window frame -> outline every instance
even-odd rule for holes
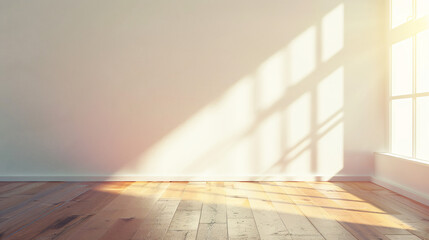
[[[417,15],[417,7],[416,9],[417,0],[412,0],[412,18],[405,23],[402,24],[393,28],[393,0],[389,0],[389,50],[388,54],[389,58],[388,65],[388,74],[389,78],[388,91],[388,130],[389,150],[390,154],[401,155],[393,152],[392,116],[392,104],[394,100],[403,99],[411,99],[412,103],[412,156],[400,155],[404,157],[418,159],[416,155],[417,149],[417,116],[416,118],[417,110],[417,99],[421,97],[429,97],[429,91],[418,93],[416,84],[417,66],[417,52],[416,50],[417,34],[428,29],[429,32],[429,16],[422,17],[418,18]],[[392,90],[393,86],[392,77],[392,46],[396,43],[407,39],[412,38],[412,90],[411,94],[405,94],[392,96],[393,91]],[[405,37],[396,37],[399,39],[394,39],[394,31],[402,27],[402,31],[406,32]],[[403,25],[408,25],[409,29],[404,29]],[[419,159],[427,162],[429,159]],[[421,24],[427,21],[427,24]]]

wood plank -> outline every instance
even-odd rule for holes
[[[294,235],[293,238],[293,240],[325,240],[325,238],[323,236],[319,235]]]
[[[1,186],[0,187],[0,196],[4,194],[14,190],[18,188],[26,185],[30,183],[28,182],[10,182]]]
[[[25,186],[30,186],[27,188],[20,188],[22,191],[18,193],[0,197],[0,210],[1,208],[0,213],[5,211],[23,203],[24,202],[28,202],[28,200],[32,198],[37,194],[53,187],[54,186],[61,184],[62,183],[56,182],[41,182],[41,183],[33,185],[29,184]]]
[[[225,189],[227,197],[226,201],[227,203],[227,214],[228,220],[237,218],[238,219],[244,219],[253,218],[253,214],[248,199],[243,192],[238,189],[234,189],[233,183],[225,183],[226,186]]]
[[[331,191],[326,191],[310,190],[311,186],[315,186],[315,184],[307,183],[296,183],[300,186],[308,187],[303,192],[309,196],[314,197],[313,201],[317,203],[321,206],[343,226],[347,230],[351,233],[358,239],[372,239],[387,240],[387,239],[378,227],[383,224],[387,225],[386,221],[379,216],[385,217],[383,211],[360,199],[343,191],[338,191],[338,189],[335,185],[331,186]],[[371,217],[377,218],[378,221],[372,221]],[[330,182],[324,185],[329,187]]]
[[[50,182],[2,182],[0,186],[3,195],[0,199],[0,239],[133,239],[283,239],[306,240],[333,239],[406,240],[429,239],[429,208],[374,184],[367,182],[179,182],[112,182],[72,183]]]
[[[52,213],[42,218],[18,232],[13,238],[46,239],[64,238],[68,233],[80,225],[85,223],[90,218],[96,214],[99,210],[115,198],[117,196],[111,193],[118,193],[128,185],[123,183],[120,184],[116,183],[90,183],[89,185],[91,189],[68,202],[60,208],[55,209]],[[96,190],[98,189],[112,187],[114,188],[109,193]]]
[[[421,240],[420,238],[414,235],[387,235],[385,236],[389,238],[387,239],[394,240]]]
[[[201,216],[200,223],[206,224],[221,223],[226,223],[226,198],[225,194],[226,194],[223,183],[211,182],[206,184],[206,189],[204,189],[204,193],[205,193],[202,197],[203,204]]]
[[[197,230],[169,230],[166,235],[163,239],[168,240],[175,240],[179,239],[184,240],[192,240],[196,239]]]
[[[368,192],[361,189],[358,185],[350,183],[345,182],[343,183],[334,183],[340,186],[344,189],[372,203],[376,202],[376,206],[388,213],[398,220],[397,223],[405,226],[403,227],[413,234],[423,239],[429,238],[429,224],[425,223],[429,220],[428,215],[408,206],[408,205],[389,197],[394,196],[403,197],[391,191],[385,191],[384,193],[379,191]],[[387,229],[389,231],[385,230],[386,234],[391,234],[393,235],[398,234],[402,235],[407,233],[396,231],[396,232],[391,229]],[[390,211],[394,207],[395,212]]]
[[[168,231],[175,230],[193,230],[197,231],[199,223],[200,214],[200,210],[183,210],[177,209],[175,213],[171,223]]]
[[[233,219],[228,219],[228,231],[229,239],[260,239],[259,234],[257,230],[256,224],[253,218],[231,218]]]
[[[334,207],[342,209],[346,212],[351,216],[353,223],[359,224],[364,224],[369,226],[382,234],[411,234],[406,230],[412,228],[395,217],[396,213],[394,214],[390,214],[372,204],[371,201],[366,200],[358,197],[350,192],[345,193],[343,192],[333,192],[325,191],[324,193],[320,192],[321,195],[326,197],[326,202],[332,202]],[[327,186],[331,184],[332,188],[336,189],[339,187],[332,183],[327,183]],[[377,187],[371,188],[365,183],[365,189],[376,189],[379,191]],[[357,199],[355,200],[350,200],[349,198]]]
[[[226,187],[227,199],[227,219],[228,235],[229,239],[260,239],[260,238],[250,205],[247,197],[244,191],[239,188],[235,188],[234,183],[225,183]]]
[[[249,200],[250,205],[253,213],[256,225],[261,239],[292,239],[289,233],[271,202],[267,200],[268,198],[263,189],[258,182],[251,183],[249,182],[240,182],[235,184],[238,187],[245,193]]]
[[[188,183],[179,183],[175,182],[170,184],[166,190],[162,195],[155,205],[150,211],[144,219],[138,230],[132,238],[133,240],[154,239],[162,239],[165,235],[171,222],[175,212],[180,202],[181,196],[187,184]]]
[[[88,185],[77,183],[69,184],[59,185],[60,188],[48,194],[42,196],[36,200],[29,202],[26,206],[21,206],[14,211],[5,213],[4,216],[8,219],[0,223],[0,228],[1,230],[0,235],[7,237],[18,239],[19,231],[31,224],[44,217],[73,199],[89,190]]]
[[[33,192],[29,191],[28,195],[30,195],[30,197],[25,198],[27,199],[21,199],[24,201],[18,201],[14,202],[17,204],[11,204],[6,206],[2,206],[2,208],[0,208],[0,217],[5,219],[16,215],[21,211],[43,201],[43,198],[56,192],[56,191],[60,191],[64,188],[70,185],[70,184],[58,182],[54,183],[47,184],[47,187],[44,189],[35,189],[40,191]],[[13,198],[17,196],[11,196],[13,197],[7,199],[18,200]]]
[[[121,218],[115,221],[115,222],[109,229],[100,239],[101,240],[108,240],[127,239],[131,239],[131,237],[135,234],[138,229],[138,228],[142,222],[142,219],[130,218]]]
[[[75,230],[64,239],[97,239],[101,237],[120,219],[143,219],[168,186],[169,183],[152,182],[148,183],[142,182],[138,182],[132,184],[125,189],[113,200],[103,208],[94,216],[82,226]]]
[[[131,239],[135,240],[152,239],[162,239],[166,233],[175,213],[180,201],[178,200],[168,200],[160,199],[155,205],[155,207],[149,212],[147,217],[143,219],[143,221],[134,235]]]
[[[184,234],[189,238],[188,234],[195,237],[197,232],[201,214],[202,206],[202,201],[200,201],[203,194],[202,191],[205,187],[205,183],[193,182],[195,183],[188,183],[182,195],[182,198],[172,220],[166,235],[166,237]]]
[[[341,222],[341,223],[349,232],[353,234],[353,236],[360,240],[388,240],[388,238],[386,237],[374,227],[370,225],[353,223],[349,222]]]
[[[228,240],[227,225],[226,223],[204,223],[199,225],[197,236],[197,240],[215,239],[218,240]]]
[[[47,184],[43,182],[27,182],[29,183],[25,183],[14,188],[9,191],[3,192],[5,193],[0,194],[0,198],[11,197],[9,196],[25,194],[25,192],[31,191],[31,189],[39,187],[45,184]]]
[[[275,184],[268,182],[261,182],[260,185],[262,186],[277,212],[294,240],[299,238],[306,239],[306,238],[313,239],[324,239],[322,236],[309,220],[308,220],[294,202],[290,199],[288,195],[284,193],[280,187]]]
[[[312,223],[322,235],[326,239],[356,239],[353,235],[344,228],[341,224],[336,221],[336,219],[326,212],[326,210],[321,207],[303,192],[304,190],[313,189],[308,187],[301,187],[295,182],[284,182],[280,183],[277,183],[294,202],[303,213]]]

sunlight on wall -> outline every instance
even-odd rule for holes
[[[166,173],[172,170],[179,172],[198,159],[211,153],[215,155],[228,149],[229,145],[239,140],[242,133],[249,128],[254,119],[252,104],[254,102],[253,95],[254,78],[248,77],[238,82],[231,88],[219,99],[196,114],[186,122],[171,133],[159,143],[143,155],[137,166],[141,171],[161,171]],[[243,155],[243,151],[239,151],[243,157],[248,157],[248,154]],[[225,160],[230,160],[226,155]],[[211,151],[216,149],[216,153]]]
[[[322,20],[321,32],[322,36],[321,35],[322,51],[322,61],[325,61],[329,59],[337,53],[343,48],[344,44],[344,6],[345,5],[341,4],[327,14]]]
[[[344,103],[344,68],[339,66],[327,76],[311,75],[318,71],[316,64],[331,59],[344,48],[344,7],[341,3],[328,12],[321,20],[320,30],[321,34],[318,39],[316,26],[310,26],[298,35],[284,48],[276,52],[251,73],[239,80],[217,99],[199,111],[141,156],[133,166],[128,166],[116,175],[128,175],[129,170],[157,175],[169,175],[173,172],[178,174],[206,176],[224,174],[222,175],[267,174],[281,174],[286,170],[297,175],[312,175],[320,170],[325,174],[334,175],[343,168],[343,116],[342,111]],[[317,57],[317,52],[323,53]],[[317,46],[322,47],[318,52]]]
[[[279,52],[270,58],[258,69],[257,76],[258,104],[258,106],[261,110],[266,109],[271,106],[276,102],[283,96],[286,86],[286,70],[287,52],[283,50]]]
[[[344,148],[344,144],[342,140],[344,133],[344,126],[342,122],[334,124],[329,131],[318,140],[317,149],[317,154],[318,170],[325,173],[329,173],[333,175],[343,168],[344,165],[343,160]]]
[[[257,159],[256,152],[249,150],[254,148],[256,142],[256,138],[253,134],[244,136],[226,150],[228,154],[223,154],[223,159],[219,163],[223,161],[229,164],[230,169],[235,169],[235,173],[238,175],[246,175],[246,173],[253,172],[257,171],[257,164],[248,164],[251,163],[255,163]],[[218,166],[212,166],[220,172],[224,171],[221,164],[217,165]],[[203,170],[209,174],[213,171],[213,169]]]
[[[319,124],[327,120],[331,116],[337,112],[343,107],[344,101],[343,91],[344,85],[344,73],[343,67],[336,70],[327,77],[322,80],[319,84],[317,88],[317,110],[318,108],[317,117],[317,121]]]
[[[307,29],[291,42],[290,47],[290,58],[291,84],[296,84],[309,74],[315,69],[316,65],[316,29],[314,26]]]
[[[298,36],[284,49],[279,51],[271,57],[258,68],[256,75],[257,76],[258,108],[262,110],[267,109],[280,99],[281,99],[285,92],[286,88],[295,85],[314,71],[316,64],[316,29],[313,25]]]
[[[343,176],[366,176],[372,171],[372,152],[381,149],[384,143],[383,110],[382,85],[387,63],[382,60],[385,55],[386,1],[362,0],[264,1],[213,1],[203,2],[194,0],[178,1],[110,1],[101,5],[91,1],[79,1],[71,7],[64,1],[33,3],[35,8],[10,0],[7,9],[0,7],[2,18],[0,41],[0,67],[6,81],[0,81],[1,116],[6,118],[0,122],[4,141],[0,142],[0,161],[10,167],[0,169],[4,176],[111,176],[115,179],[204,179],[198,176],[239,176],[293,179],[288,176],[328,179],[334,171],[324,172],[328,168],[339,170],[337,163],[342,157],[345,166],[337,174]],[[320,144],[335,137],[335,149],[320,150]],[[344,71],[344,82],[337,79],[338,71]],[[329,155],[334,156],[333,163],[327,160]]]
[[[261,159],[255,164],[261,169],[268,169],[277,162],[280,157],[282,152],[281,145],[281,133],[279,128],[282,124],[280,116],[279,112],[272,114],[261,123],[257,131],[257,135],[259,140],[258,145],[259,150],[258,153],[259,155],[257,159]]]
[[[284,111],[285,120],[284,123],[285,124],[284,133],[285,138],[284,147],[287,151],[283,157],[283,161],[288,162],[287,166],[285,168],[286,171],[296,174],[308,174],[311,170],[311,153],[310,146],[312,142],[310,138],[311,134],[311,120],[312,116],[311,103],[311,92],[306,92],[288,106]],[[281,172],[281,168],[277,171]]]
[[[291,172],[295,175],[305,175],[311,173],[312,163],[312,153],[310,147],[311,143],[312,143],[310,139],[307,139],[301,143],[294,148],[290,150],[286,156],[285,156],[283,161],[287,162],[288,164],[284,168],[287,172]],[[279,172],[284,169],[280,169],[277,171]]]
[[[311,93],[305,93],[296,100],[289,105],[285,110],[285,114],[287,121],[285,121],[286,128],[285,126],[284,132],[287,141],[285,145],[289,148],[293,147],[301,141],[310,134],[312,112],[311,111]]]
[[[320,82],[318,86],[317,93],[318,101],[317,99],[318,109],[317,120],[319,124],[326,122],[323,126],[319,128],[319,134],[324,131],[327,133],[318,140],[317,149],[317,160],[319,169],[324,172],[331,172],[333,175],[343,167],[343,131],[342,114],[341,110],[344,104],[343,94],[344,84],[344,72],[343,67],[340,67]]]

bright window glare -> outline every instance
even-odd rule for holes
[[[391,52],[391,96],[394,98],[391,101],[391,122],[390,126],[391,134],[391,152],[397,154],[427,160],[429,160],[429,96],[426,95],[429,93],[429,29],[424,29],[427,20],[429,20],[429,0],[391,0],[391,11],[392,29],[405,23],[408,23],[399,29],[392,30],[393,35],[402,31],[401,36],[407,39],[392,44]]]
[[[416,154],[416,158],[428,160],[429,158],[429,97],[420,97],[416,99]]]
[[[391,16],[392,28],[394,28],[398,26],[403,24],[412,19],[413,11],[412,0],[392,0],[391,3],[392,4],[391,9],[392,11]],[[420,0],[423,1],[428,1],[426,0]]]
[[[429,92],[429,30],[427,30],[417,34],[416,39],[416,76],[416,91],[419,93],[425,92]]]
[[[321,45],[322,43],[322,61],[327,61],[328,60],[342,49],[344,44],[344,6],[345,5],[341,4],[330,12],[323,18],[322,23],[322,30],[321,34],[322,40]]]
[[[392,153],[412,157],[412,134],[413,130],[412,123],[412,99],[398,99],[392,101],[391,121]]]
[[[417,18],[426,17],[424,16],[429,16],[429,1],[427,0],[416,0],[416,8]]]
[[[413,55],[412,40],[413,39],[409,38],[399,42],[392,45],[392,96],[402,95],[407,94],[412,94],[412,86],[413,68],[412,64],[413,60]]]

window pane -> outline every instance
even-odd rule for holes
[[[429,160],[429,97],[421,97],[416,99],[416,157],[420,159]]]
[[[429,30],[427,30],[417,34],[416,41],[416,89],[418,93],[429,92]]]
[[[429,1],[427,0],[416,0],[416,8],[417,18],[422,18],[420,17],[428,16],[429,14]]]
[[[412,124],[412,99],[398,99],[392,101],[391,123],[392,147],[392,153],[407,156],[412,156],[412,131],[413,133]]]
[[[407,39],[392,45],[392,67],[391,71],[392,75],[392,95],[394,96],[406,94],[411,94],[412,92],[413,62],[413,57],[412,38]]]
[[[412,1],[413,0],[393,0],[391,1],[392,7],[392,14],[391,12],[392,18],[392,28],[394,28],[400,25],[405,23],[410,20],[411,20],[413,14]],[[428,1],[426,0],[421,0],[424,1]]]

